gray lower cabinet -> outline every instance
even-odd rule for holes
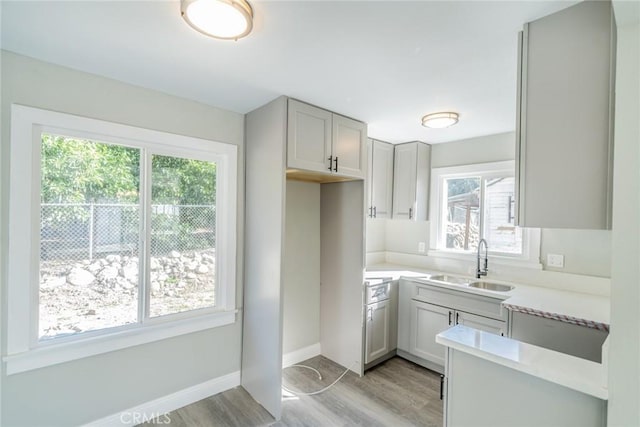
[[[411,300],[411,313],[410,334],[409,353],[444,367],[446,348],[435,342],[435,336],[439,333],[454,325],[461,324],[480,330],[503,336],[507,334],[507,325],[505,321],[493,319],[478,315],[415,300]]]
[[[510,318],[511,338],[531,344],[601,363],[602,359],[602,346],[608,335],[605,331],[586,327],[518,312],[512,312]]]
[[[402,280],[400,284],[398,308],[398,354],[430,369],[442,372],[444,367],[446,348],[435,342],[435,336],[439,333],[456,324],[461,324],[498,335],[508,336],[507,312],[501,308],[501,300],[460,291],[452,290],[410,280]]]
[[[408,354],[410,350],[409,345],[410,338],[411,310],[412,296],[414,284],[411,282],[404,279],[399,280],[398,295],[398,317],[397,330],[397,348],[399,352],[404,352]]]
[[[391,312],[391,305],[389,299],[375,304],[368,305],[366,309],[366,327],[365,350],[365,365],[385,355],[390,352]]]
[[[508,334],[507,327],[507,322],[476,315],[474,314],[462,312],[456,312],[455,317],[455,324],[461,324],[476,329],[492,333],[498,335],[505,336]]]
[[[446,348],[435,342],[435,336],[450,327],[453,314],[453,310],[435,305],[414,300],[411,300],[411,312],[409,352],[413,355],[440,365],[444,366]]]
[[[467,353],[449,348],[448,352],[446,376],[446,388],[444,408],[444,427],[490,426],[492,427],[541,426],[586,427],[606,427],[607,402],[592,396],[475,356]]]

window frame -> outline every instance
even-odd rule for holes
[[[179,135],[14,104],[11,107],[11,138],[9,198],[7,355],[3,359],[7,364],[8,375],[102,353],[233,323],[236,319],[236,268],[237,226],[237,145]],[[52,133],[141,149],[141,160],[148,163],[140,188],[141,220],[151,203],[150,180],[152,155],[178,156],[216,162],[216,306],[153,317],[141,309],[143,302],[138,302],[138,322],[130,324],[90,331],[66,337],[39,340],[38,322],[39,318],[40,217],[41,133]],[[147,299],[149,270],[140,268],[144,273],[138,292],[139,298]],[[140,226],[142,238],[148,246],[151,229],[144,219]],[[138,256],[149,258],[145,250]]]
[[[443,202],[445,180],[455,178],[480,177],[481,185],[481,207],[480,238],[483,237],[484,229],[485,205],[484,201],[485,193],[484,184],[487,178],[499,176],[515,176],[515,160],[482,163],[436,168],[432,168],[430,200],[431,207],[430,212],[430,245],[429,256],[471,261],[477,259],[474,251],[464,251],[446,248],[443,241],[443,232],[444,214],[446,207]],[[539,260],[540,252],[540,229],[522,228],[522,254],[492,251],[490,246],[488,256],[494,263],[536,269],[543,269]]]

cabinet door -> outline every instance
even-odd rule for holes
[[[372,198],[371,205],[373,208],[373,216],[376,218],[391,218],[393,179],[393,171],[394,145],[378,141],[373,141],[372,176]]]
[[[456,311],[455,316],[455,323],[464,325],[469,327],[498,335],[505,336],[507,335],[507,329],[506,322],[488,318],[464,312]]]
[[[417,150],[416,173],[416,192],[415,212],[412,218],[418,221],[424,221],[428,220],[430,186],[431,168],[431,145],[423,143],[417,143]]]
[[[521,38],[519,86],[520,104],[517,138],[518,184],[518,225],[526,227],[588,229],[610,229],[611,211],[613,90],[615,54],[615,28],[612,29],[612,7],[609,1],[585,1],[527,24]]]
[[[417,144],[412,143],[395,146],[394,172],[393,193],[393,217],[397,219],[413,219],[415,212],[416,188],[416,178]]]
[[[294,100],[289,99],[288,108],[288,131],[287,154],[287,167],[292,168],[319,172],[330,173],[329,169],[330,165],[332,129],[332,113],[328,111]]]
[[[334,161],[334,173],[340,175],[364,179],[366,167],[365,164],[367,159],[366,152],[367,131],[366,124],[339,115],[333,114],[333,146],[332,153]],[[337,171],[335,171],[336,163],[337,165]]]
[[[372,218],[373,216],[372,196],[373,178],[373,149],[374,141],[371,139],[367,139],[367,167],[366,190],[366,210],[367,208],[366,216]]]
[[[398,294],[398,320],[397,329],[398,337],[397,348],[410,353],[410,329],[412,308],[411,304],[412,300],[413,290],[415,287],[415,283],[402,279],[399,281]]]
[[[412,300],[411,305],[410,344],[410,353],[414,355],[442,366],[444,366],[446,347],[435,342],[435,336],[449,327],[453,316],[453,310],[435,305]]]
[[[371,304],[367,306],[365,315],[367,316],[366,321],[366,344],[365,363],[368,363],[386,354],[390,351],[389,341],[390,337],[390,310],[389,299],[375,304]]]

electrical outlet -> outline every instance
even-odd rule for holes
[[[548,254],[547,257],[547,267],[564,268],[564,256],[559,254]]]
[[[418,252],[420,253],[424,253],[426,250],[426,243],[424,242],[419,242],[418,245]]]

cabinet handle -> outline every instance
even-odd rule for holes
[[[372,297],[372,298],[376,298],[376,299],[382,296],[386,296],[386,290],[384,287],[376,290]]]
[[[448,316],[448,324],[451,325],[452,323],[452,313],[453,312],[449,311]]]
[[[367,315],[368,321],[372,321],[373,319],[373,313],[372,315],[373,310],[372,308],[368,308]]]
[[[412,219],[412,208],[409,208],[409,219]]]
[[[459,313],[456,313],[456,325],[459,324]]]
[[[444,375],[440,375],[440,400],[443,400],[444,392]]]
[[[374,206],[373,209],[373,218],[376,218],[377,216],[377,207]]]
[[[332,171],[333,156],[329,156],[328,158],[329,162],[329,165],[328,170],[331,171]]]
[[[335,163],[335,166],[334,171],[337,172],[338,172],[338,159],[337,155],[334,159]]]
[[[373,207],[370,207],[369,210],[370,212],[369,217],[372,218],[373,218]]]

